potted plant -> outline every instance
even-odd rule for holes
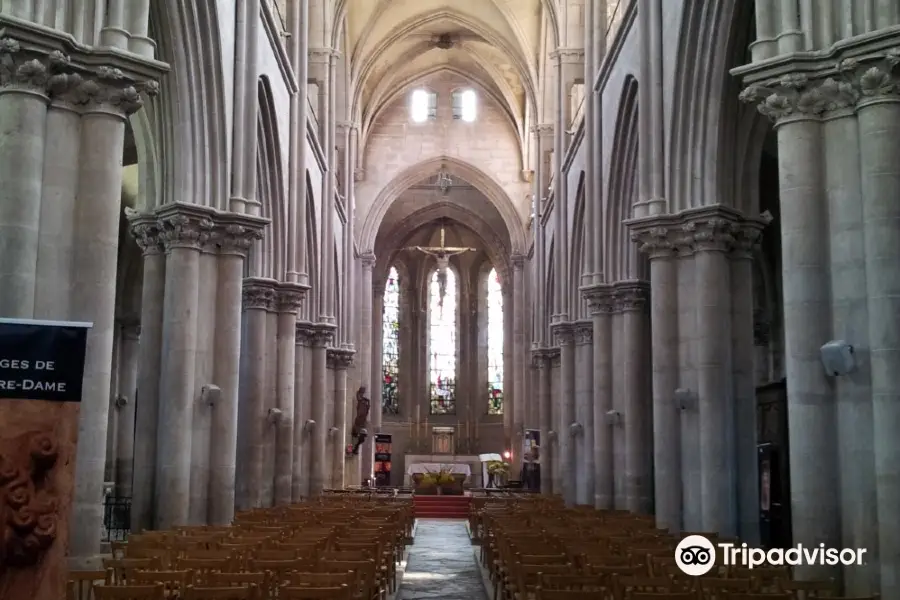
[[[510,464],[503,461],[489,461],[487,464],[487,470],[491,481],[488,487],[499,487],[505,484],[510,470]]]
[[[439,493],[439,488],[437,484],[437,480],[434,474],[429,472],[421,474],[414,474],[413,478],[415,485],[415,493],[423,495],[434,495]]]

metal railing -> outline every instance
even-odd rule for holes
[[[122,541],[126,540],[130,532],[130,521],[131,501],[131,497],[118,497],[110,495],[104,499],[103,506],[104,511],[103,516],[103,534],[102,541],[106,542],[115,541]]]

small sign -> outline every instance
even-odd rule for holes
[[[58,402],[81,402],[87,333],[92,324],[86,323],[43,321],[19,319],[0,319],[0,398],[14,400],[40,400]]]

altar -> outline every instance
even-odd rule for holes
[[[436,454],[432,455],[408,454],[405,458],[404,486],[412,486],[412,473],[436,472],[442,469],[458,474],[465,474],[467,477],[465,481],[466,487],[482,487],[481,462],[478,455]]]

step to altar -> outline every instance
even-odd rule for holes
[[[462,519],[468,518],[471,500],[470,496],[415,495],[413,499],[414,501],[414,514],[416,518],[439,518]]]

